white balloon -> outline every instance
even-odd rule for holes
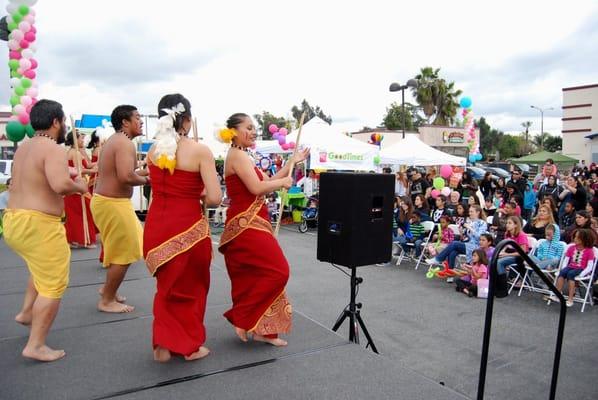
[[[20,29],[23,33],[27,33],[30,30],[31,26],[29,22],[25,21],[21,21],[18,25],[19,31]]]
[[[32,51],[34,54],[37,50],[37,44],[34,42],[30,42],[28,49]]]
[[[21,84],[21,80],[18,78],[15,77],[10,79],[11,86],[14,88],[14,87],[22,85]]]
[[[8,16],[7,14],[6,20],[7,24],[9,24],[13,23],[12,15],[10,13]]]
[[[21,51],[21,53],[22,57],[26,59],[30,59],[34,56],[34,52],[29,48]]]
[[[24,34],[21,30],[15,29],[10,34],[10,38],[15,40],[19,41],[23,40],[24,36]]]
[[[11,3],[9,3],[6,7],[7,13],[10,15],[14,14],[17,10],[18,9],[18,5]]]

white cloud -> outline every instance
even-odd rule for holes
[[[342,122],[346,130],[379,124],[388,105],[401,96],[387,91],[391,81],[404,82],[426,65],[442,68],[441,73],[474,99],[474,115],[484,115],[491,126],[508,131],[518,130],[522,121],[533,120],[532,132],[539,127],[539,113],[529,108],[530,104],[557,109],[545,117],[545,131],[560,133],[561,87],[598,81],[594,63],[584,63],[584,54],[595,41],[588,40],[588,21],[597,15],[598,7],[592,0],[555,4],[515,1],[493,3],[470,1],[389,2],[384,0],[356,1],[244,1],[206,2],[129,0],[81,1],[52,0],[40,2],[34,7],[37,13],[39,78],[41,96],[60,100],[69,113],[109,113],[115,105],[126,103],[136,104],[143,113],[154,113],[159,98],[166,93],[181,92],[191,100],[201,130],[212,130],[214,123],[223,123],[230,114],[241,111],[252,114],[267,110],[279,115],[287,115],[291,107],[304,98]],[[0,103],[8,103],[8,80],[0,80]],[[0,77],[8,74],[5,63],[0,63]],[[6,4],[5,0],[0,2],[3,11]]]

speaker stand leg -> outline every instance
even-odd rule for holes
[[[364,280],[361,278],[356,276],[356,268],[353,266],[351,277],[351,287],[350,302],[345,308],[339,316],[332,329],[335,333],[338,330],[347,317],[349,320],[349,341],[359,344],[359,328],[360,326],[367,340],[366,348],[369,346],[375,353],[379,354],[360,314],[361,303],[356,303],[357,287]]]

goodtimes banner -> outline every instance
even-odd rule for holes
[[[374,159],[377,153],[376,149],[372,145],[372,150],[366,151],[334,150],[321,147],[312,147],[310,151],[310,169],[325,169],[348,170],[355,170],[366,171],[375,170]]]

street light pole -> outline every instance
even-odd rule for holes
[[[542,108],[532,105],[530,107],[540,111],[541,117],[541,122],[540,141],[540,148],[543,149],[543,135],[544,131],[543,126],[543,117],[544,111],[553,110],[555,109],[552,107],[542,109]]]
[[[404,90],[408,88],[413,88],[417,87],[417,81],[414,79],[409,79],[405,85],[401,85],[395,82],[390,85],[389,90],[391,92],[396,92],[400,90],[402,94],[402,138],[405,139],[405,109]]]

